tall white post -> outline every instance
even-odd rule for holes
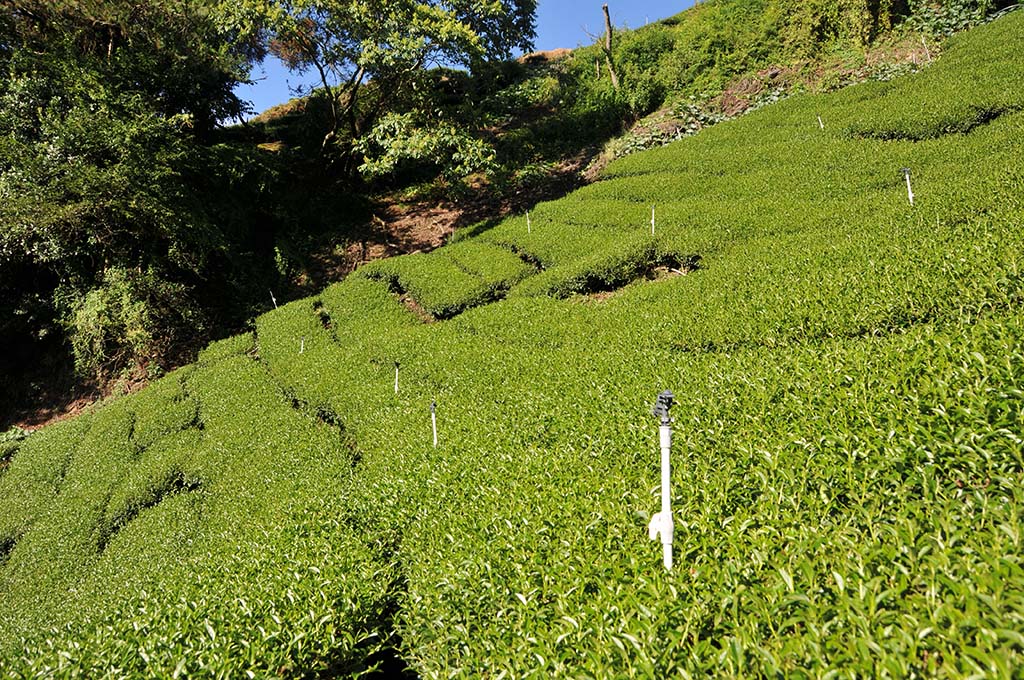
[[[651,220],[650,222],[651,226],[651,235],[653,236],[655,233],[655,206],[651,205]]]
[[[817,116],[818,123],[821,130],[824,130],[824,125],[820,115],[819,113]]]
[[[909,202],[912,207],[914,204],[914,196],[911,185],[910,174],[910,168],[903,168],[902,170],[905,176],[906,183]]]
[[[398,395],[399,387],[399,362],[395,360],[394,365],[395,370],[394,387],[394,393]]]
[[[436,449],[438,445],[438,440],[436,418],[436,401],[432,401],[430,408],[433,434],[433,445]]]
[[[674,525],[671,508],[671,471],[670,460],[672,433],[669,413],[674,397],[671,391],[665,390],[658,397],[652,413],[660,418],[659,435],[661,454],[661,511],[652,515],[649,526],[649,536],[654,541],[660,536],[663,549],[663,562],[667,571],[673,568],[673,541]]]
[[[526,213],[526,217],[528,232],[528,234],[532,233],[531,222],[530,214],[528,210]]]

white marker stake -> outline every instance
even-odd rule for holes
[[[652,205],[651,210],[651,231],[652,237],[655,233],[655,206]]]
[[[395,370],[394,389],[394,393],[398,395],[399,387],[399,362],[395,360],[394,365]]]
[[[914,196],[911,185],[910,174],[910,168],[903,168],[902,170],[905,176],[909,201],[911,206],[915,205],[914,204]]]
[[[821,130],[824,130],[824,127],[823,122],[820,116],[821,115],[817,115],[817,119],[819,123],[819,126]]]
[[[673,565],[673,550],[672,546],[674,527],[671,508],[670,469],[670,458],[672,434],[669,413],[674,397],[671,391],[667,390],[659,394],[652,413],[660,419],[659,435],[661,454],[661,511],[652,516],[649,525],[649,535],[651,540],[655,540],[660,536],[663,549],[663,562],[666,570],[671,570]]]
[[[531,221],[529,211],[527,211],[526,214],[526,218],[528,230],[528,234],[532,233],[531,225]]]
[[[304,352],[304,337],[302,337],[300,341],[300,349],[299,354],[303,354]]]
[[[270,295],[275,309],[278,309],[278,307],[276,299],[271,289],[270,291]]]
[[[430,409],[431,413],[431,417],[433,433],[433,443],[435,449],[438,445],[438,440],[436,420],[436,402],[432,401]]]

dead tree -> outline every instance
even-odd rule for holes
[[[614,67],[612,52],[612,36],[613,34],[608,5],[604,4],[602,8],[603,10],[605,22],[605,37],[603,49],[604,50],[607,69],[613,86],[616,90],[619,89],[619,80]]]

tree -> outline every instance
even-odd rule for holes
[[[0,5],[0,28],[7,26],[9,48],[15,49],[26,59],[33,56],[36,63],[73,62],[101,76],[106,86],[143,97],[161,116],[187,115],[194,131],[204,134],[220,122],[244,113],[244,104],[232,93],[235,86],[246,79],[251,61],[263,57],[260,44],[226,28],[218,3],[207,0],[151,0],[145,3],[132,0],[7,0]]]
[[[207,143],[220,121],[240,114],[244,107],[231,90],[245,77],[251,59],[259,57],[259,46],[222,27],[215,3],[203,0],[7,0],[0,5],[0,298],[0,343],[5,347],[3,373],[10,375],[56,346],[73,354],[80,374],[105,379],[132,364],[159,357],[173,340],[193,334],[204,313],[196,292],[218,268],[215,262],[227,250],[223,224],[214,215],[204,188],[217,151]]]
[[[604,16],[605,32],[603,47],[607,69],[614,89],[619,89],[619,80],[614,66],[613,57],[613,29],[607,4],[603,4],[602,8]]]
[[[393,111],[395,104],[417,84],[426,69],[437,66],[454,66],[473,69],[488,59],[510,57],[514,48],[532,49],[536,0],[241,0],[235,11],[236,25],[253,35],[261,35],[272,53],[281,58],[289,68],[302,71],[315,70],[321,85],[316,94],[327,99],[331,120],[322,140],[324,150],[340,143],[345,150],[369,130],[385,111]],[[348,142],[338,139],[344,126]]]

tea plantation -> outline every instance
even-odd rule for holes
[[[369,673],[432,677],[1011,677],[1024,669],[1024,127],[1024,11],[952,39],[941,60],[914,76],[790,99],[662,149],[631,156],[609,166],[602,180],[524,216],[469,230],[444,249],[371,264],[330,289],[260,317],[253,333],[213,344],[197,361],[143,391],[27,437],[0,476],[0,672],[7,677],[337,677]],[[668,387],[676,393],[672,499],[676,521],[674,570],[666,573],[646,525],[660,498],[654,395]],[[429,405],[436,400],[439,447],[433,447]],[[902,168],[909,168],[915,200],[910,206]]]

